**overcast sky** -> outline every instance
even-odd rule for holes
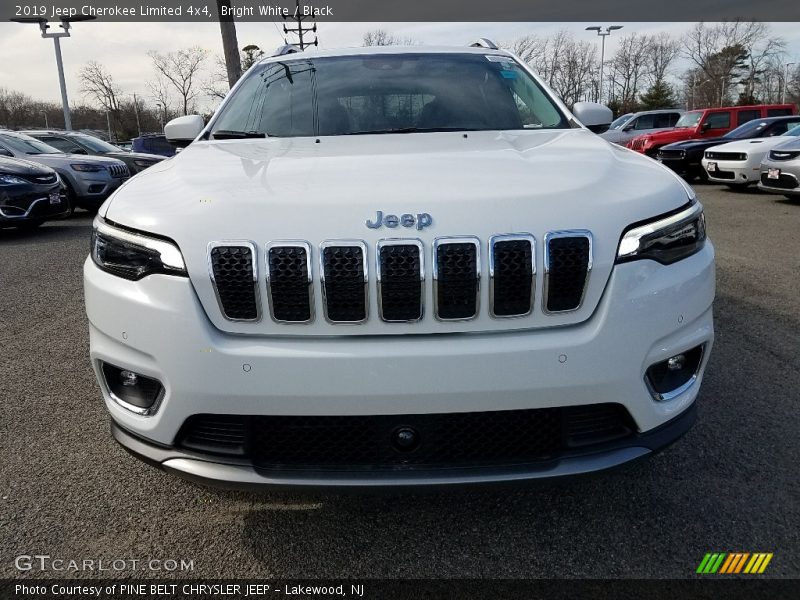
[[[148,95],[146,81],[152,78],[152,68],[147,53],[150,49],[165,52],[198,44],[213,54],[222,54],[218,23],[105,23],[99,22],[78,23],[73,26],[73,37],[61,41],[71,105],[82,101],[77,75],[83,64],[94,59],[105,65],[125,94]],[[319,38],[321,47],[329,48],[361,45],[363,33],[371,29],[382,28],[401,37],[411,37],[426,44],[463,45],[479,37],[484,37],[507,42],[526,34],[549,35],[561,29],[573,31],[580,39],[597,40],[593,32],[584,31],[585,27],[596,23],[326,23],[319,23]],[[56,101],[60,100],[52,41],[41,39],[37,26],[12,23],[0,23],[0,87],[24,92],[38,99]],[[277,23],[237,23],[239,45],[255,44],[270,51],[284,42]],[[631,32],[648,33],[667,31],[677,36],[686,31],[691,25],[686,23],[624,23],[624,29],[607,38],[606,57],[612,54],[620,35]],[[788,42],[789,61],[800,62],[800,28],[797,23],[775,23],[770,25],[774,35],[781,36]]]

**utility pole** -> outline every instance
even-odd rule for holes
[[[65,37],[70,37],[70,23],[76,21],[85,21],[97,18],[93,16],[74,15],[62,17],[60,27],[64,30],[61,32],[47,32],[50,27],[48,20],[43,18],[14,18],[10,21],[21,23],[31,23],[38,24],[40,29],[42,38],[53,38],[55,55],[62,101],[62,105],[66,130],[72,130],[71,117],[67,94],[60,43],[60,38]]]
[[[49,130],[49,126],[47,112],[43,110],[42,113],[44,117],[45,124],[45,128]]]
[[[135,93],[133,94],[134,106],[134,110],[136,119],[138,135],[141,136],[141,130],[139,110],[138,105],[138,101]]]
[[[223,46],[224,55],[229,88],[232,88],[241,76],[241,61],[239,53],[236,27],[230,10],[231,6],[231,0],[217,0],[218,14]],[[223,8],[227,8],[226,16],[223,16]]]
[[[601,37],[601,50],[600,73],[599,84],[598,103],[602,104],[603,94],[604,57],[604,52],[605,38],[610,35],[612,31],[621,29],[623,26],[613,25],[605,28],[605,30],[600,26],[594,26],[586,27],[586,31],[596,31],[597,35]]]
[[[786,100],[788,85],[789,71],[789,67],[794,65],[797,63],[791,62],[791,63],[785,63],[784,81],[782,98],[781,102],[786,104]]]
[[[283,30],[285,34],[297,34],[299,41],[298,45],[301,51],[308,46],[318,46],[318,39],[315,34],[313,41],[305,42],[304,35],[310,32],[316,34],[317,30],[316,21],[311,27],[303,26],[304,21],[312,20],[312,15],[304,15],[304,7],[301,3],[301,0],[296,0],[296,9],[294,15],[289,17],[284,16],[283,19],[291,19],[297,23],[297,27],[287,28],[284,23]]]
[[[113,143],[112,131],[111,127],[110,112],[109,110],[106,110],[107,121],[108,135],[108,141],[109,143]]]

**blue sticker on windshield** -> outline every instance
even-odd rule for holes
[[[516,71],[502,70],[500,72],[502,76],[503,77],[507,79],[514,79],[518,76],[517,75]]]

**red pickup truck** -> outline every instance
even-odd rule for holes
[[[684,113],[673,129],[649,134],[645,134],[632,139],[626,147],[653,157],[662,146],[672,143],[694,139],[719,137],[739,126],[754,119],[777,116],[785,116],[797,114],[797,107],[793,104],[773,104],[771,105],[739,106],[700,109]]]

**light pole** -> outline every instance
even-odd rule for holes
[[[601,37],[601,60],[600,69],[599,92],[598,102],[602,104],[603,92],[604,57],[605,37],[610,35],[612,31],[621,29],[624,26],[612,25],[603,29],[602,26],[594,26],[586,27],[586,31],[596,31],[597,35]]]
[[[786,104],[786,98],[788,86],[789,68],[797,63],[792,62],[790,63],[786,63],[785,66],[784,81],[782,98],[781,102]]]
[[[62,16],[60,27],[64,30],[61,32],[47,32],[50,27],[48,20],[43,18],[17,18],[11,19],[11,21],[21,23],[34,23],[38,24],[41,31],[41,38],[53,38],[54,44],[55,54],[62,100],[62,105],[66,130],[72,130],[71,118],[66,87],[60,43],[60,38],[65,37],[70,37],[70,22],[92,20],[97,17],[87,15]]]
[[[159,112],[159,120],[161,128],[162,132],[164,128],[164,123],[166,111],[166,105],[162,105],[162,103],[156,103],[157,108],[158,106]],[[162,114],[162,110],[163,108],[163,112]]]
[[[44,109],[43,111],[41,111],[44,117],[45,124],[45,128],[48,129],[49,129],[49,125],[48,120],[47,113]]]

